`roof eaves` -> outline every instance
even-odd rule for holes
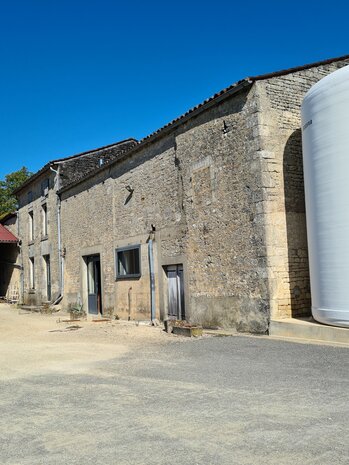
[[[14,193],[12,194],[16,195],[18,194],[29,185],[47,171],[50,170],[48,169],[56,163],[52,161],[53,162],[49,162],[43,166],[40,170],[35,173],[22,184],[12,192]]]
[[[294,67],[278,71],[260,75],[254,76],[247,78],[252,81],[265,80],[272,78],[294,73],[309,69],[315,67],[322,66],[340,61],[349,59],[349,55],[346,55],[338,57],[311,63],[296,67]]]
[[[211,97],[205,100],[201,103],[194,107],[190,109],[186,112],[144,138],[140,140],[140,145],[146,141],[153,140],[154,137],[160,134],[162,135],[167,130],[171,130],[179,125],[196,116],[200,113],[215,105],[221,101],[227,98],[231,95],[236,93],[246,87],[252,84],[253,82],[250,78],[246,78],[237,82],[215,94]]]
[[[200,104],[194,107],[179,117],[173,120],[139,141],[136,145],[122,152],[119,157],[109,163],[104,165],[96,171],[90,173],[81,179],[65,186],[57,192],[58,194],[62,193],[79,184],[88,179],[92,178],[97,172],[99,173],[109,168],[122,160],[127,156],[131,155],[156,139],[166,134],[185,122],[230,96],[253,84],[251,79],[247,78],[239,81],[217,93]]]

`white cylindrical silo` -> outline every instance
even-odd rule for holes
[[[330,325],[349,327],[349,65],[322,79],[310,89],[303,100],[302,109],[302,127],[304,174],[306,209],[312,303],[312,313],[315,320]]]

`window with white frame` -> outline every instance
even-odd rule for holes
[[[115,253],[116,267],[116,279],[122,279],[137,278],[141,276],[140,253],[140,244],[135,246],[125,247],[116,249]]]

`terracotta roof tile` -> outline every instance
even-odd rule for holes
[[[0,243],[17,243],[18,241],[18,240],[7,228],[0,224]]]

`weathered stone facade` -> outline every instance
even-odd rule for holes
[[[67,169],[64,183],[56,186],[46,200],[54,219],[60,204],[61,218],[61,261],[64,266],[64,291],[62,304],[66,307],[80,305],[88,312],[93,308],[104,315],[117,315],[122,318],[150,319],[151,285],[149,241],[153,244],[155,273],[154,279],[156,316],[165,319],[171,314],[174,301],[188,321],[211,326],[235,326],[239,331],[267,332],[270,318],[303,315],[310,313],[310,293],[304,203],[300,116],[300,105],[307,90],[322,77],[349,63],[349,56],[299,68],[247,79],[223,91],[137,144],[133,142],[106,164],[99,165],[100,154],[91,157],[94,168],[79,168],[77,157],[63,165]],[[29,282],[25,262],[32,255],[43,257],[42,241],[23,245],[24,282]],[[22,199],[19,213],[21,237],[27,237],[24,229],[29,207]],[[52,274],[55,261],[59,263],[56,233],[52,231]],[[37,217],[43,200],[38,197],[31,205]],[[21,194],[26,198],[29,182]],[[91,272],[99,276],[91,283]],[[63,166],[59,178],[64,180]]]
[[[47,169],[19,193],[18,227],[19,235],[22,242],[21,247],[21,255],[23,267],[23,285],[22,294],[24,303],[33,305],[54,300],[60,295],[60,281],[57,218],[58,210],[58,201],[56,193],[55,173]],[[46,270],[45,257],[50,257],[51,291],[51,297],[48,293]],[[47,214],[47,228],[44,227],[44,214]],[[44,185],[48,187],[42,189]]]
[[[165,319],[167,312],[167,287],[165,270],[168,265],[179,264],[184,266],[186,318],[193,322],[237,326],[242,330],[266,331],[268,323],[268,291],[265,261],[263,257],[263,230],[254,219],[258,197],[260,171],[253,144],[253,120],[256,109],[253,89],[244,90],[206,111],[153,142],[135,148],[123,159],[93,177],[62,191],[62,238],[66,254],[65,263],[66,275],[65,302],[74,304],[77,300],[87,307],[87,293],[83,286],[84,268],[83,257],[93,254],[100,254],[101,259],[104,306],[122,317],[149,318],[150,292],[147,241],[150,235],[154,236],[157,301],[158,315]],[[136,280],[115,280],[115,248],[141,244],[142,276]],[[131,287],[133,308],[128,309],[128,298]],[[132,186],[133,193],[130,197],[126,186]]]
[[[21,281],[21,291],[22,301],[26,304],[38,305],[48,302],[55,302],[62,294],[64,286],[62,267],[64,263],[64,252],[59,238],[60,232],[60,200],[56,193],[59,189],[73,182],[77,182],[80,178],[117,158],[137,142],[133,139],[125,141],[95,150],[76,155],[72,157],[52,161],[22,185],[16,192],[19,204],[18,215],[18,234],[21,241],[21,260],[23,268],[23,277]]]

